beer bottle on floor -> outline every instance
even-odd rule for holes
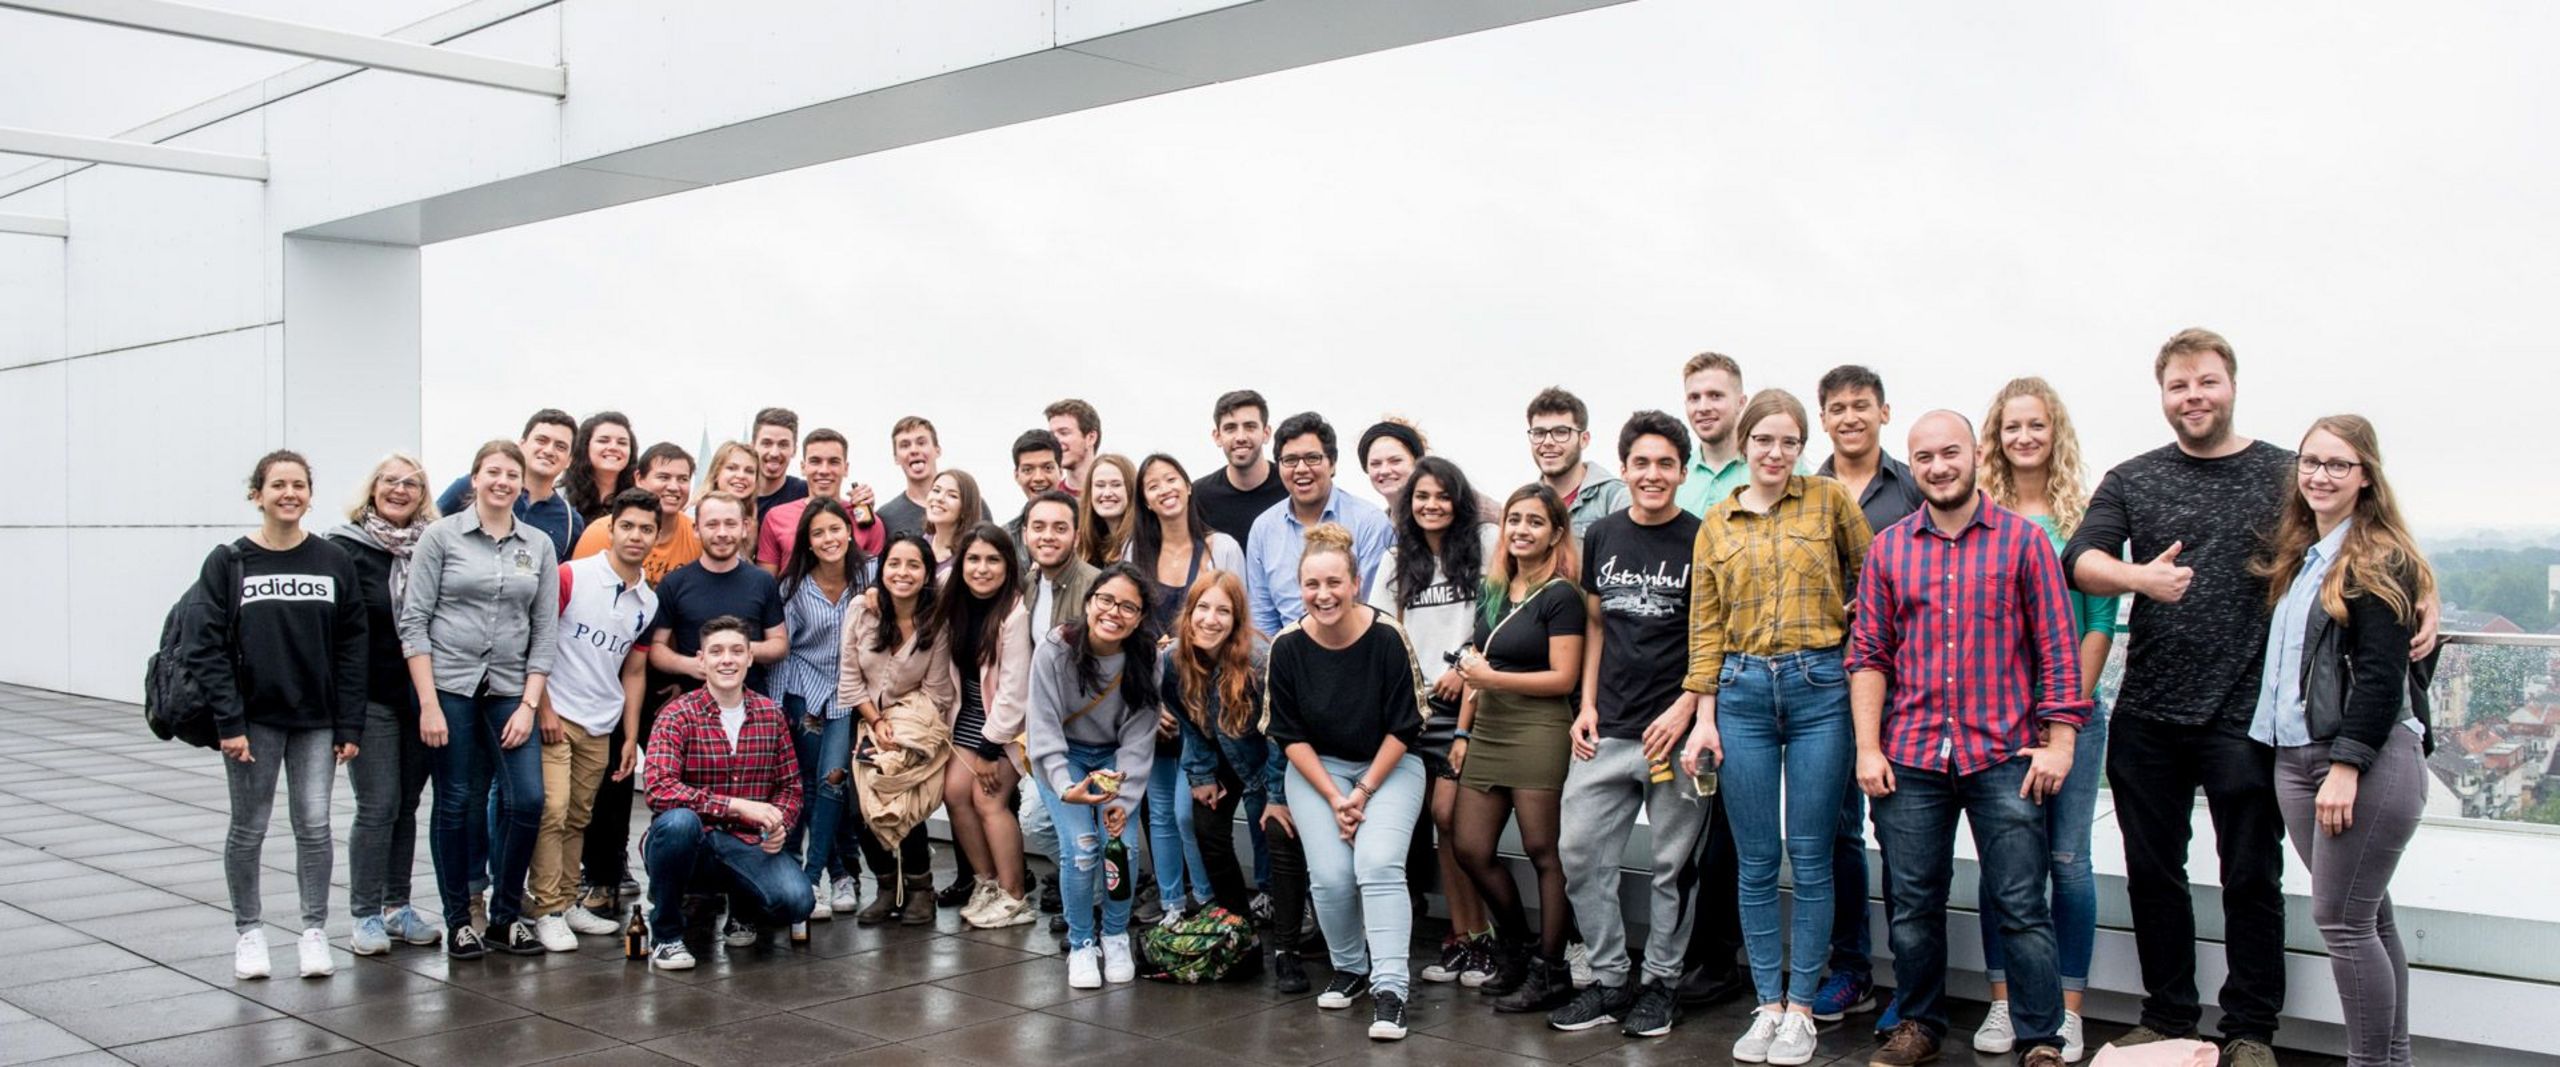
[[[630,909],[624,930],[626,960],[640,960],[646,958],[650,950],[648,926],[644,918],[641,905],[635,903]]]

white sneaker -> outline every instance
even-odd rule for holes
[[[977,918],[987,909],[1005,897],[1001,888],[993,879],[982,879],[975,880],[970,896],[960,911],[961,918],[970,925],[981,925]]]
[[[235,949],[235,977],[239,979],[264,979],[270,977],[270,965],[267,942],[264,927],[260,926],[240,934]]]
[[[1750,1028],[1735,1042],[1730,1055],[1733,1060],[1748,1063],[1763,1063],[1768,1061],[1770,1051],[1780,1027],[1784,1011],[1775,1009],[1755,1008]]]
[[[1791,1067],[1810,1063],[1818,1045],[1818,1027],[1810,1014],[1802,1012],[1783,1012],[1777,1031],[1768,1049],[1766,1062],[1781,1067]]]
[[[1072,989],[1098,989],[1104,985],[1101,972],[1100,949],[1096,946],[1088,945],[1072,949],[1068,956],[1068,982]]]
[[[579,947],[576,934],[562,914],[540,916],[534,923],[534,934],[546,951],[557,953],[574,951]]]
[[[859,877],[849,876],[831,884],[831,906],[833,911],[851,913],[859,910]]]
[[[326,977],[334,974],[335,967],[326,932],[319,928],[305,929],[298,942],[298,969],[302,978]],[[261,956],[263,960],[264,952],[263,939],[261,939]]]
[[[1596,975],[1591,965],[1588,947],[1584,942],[1574,941],[1567,945],[1566,956],[1571,985],[1577,989],[1588,987],[1596,981]]]
[[[1028,897],[1013,897],[999,890],[995,898],[967,921],[974,927],[982,929],[995,929],[1029,923],[1036,919],[1035,909]]]
[[[651,968],[663,971],[689,970],[695,967],[697,961],[682,941],[672,941],[653,946],[650,957]]]
[[[2007,1000],[1991,1000],[1986,1018],[1973,1035],[1971,1044],[1976,1051],[1989,1054],[2009,1053],[2015,1046],[2015,1033]]]
[[[610,918],[596,913],[581,905],[574,905],[561,915],[567,927],[576,934],[592,936],[608,936],[622,933],[622,924]]]
[[[2079,1013],[2066,1011],[2060,1033],[2063,1044],[2063,1058],[2066,1063],[2079,1063],[2086,1053],[2083,1018]]]
[[[1104,978],[1115,985],[1133,982],[1136,976],[1130,938],[1127,933],[1117,935],[1106,935],[1100,939]]]
[[[812,922],[832,920],[833,910],[830,898],[829,886],[827,876],[821,875],[820,879],[812,885],[813,905],[809,918]]]

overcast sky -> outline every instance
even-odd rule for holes
[[[1896,413],[1890,444],[1928,407],[1974,415],[2007,377],[2039,372],[2063,390],[2096,468],[2168,440],[2149,370],[2158,343],[2189,324],[2218,328],[2239,347],[2240,431],[2291,445],[2315,414],[2350,409],[2375,418],[2406,506],[2425,529],[2560,525],[2560,476],[2545,463],[2560,321],[2560,138],[2551,135],[2560,8],[2530,3],[2343,8],[2327,4],[1638,3],[1102,109],[433,246],[426,255],[426,448],[439,477],[539,404],[630,412],[644,440],[736,435],[754,408],[780,402],[854,437],[856,478],[888,483],[887,426],[912,411],[942,425],[948,463],[976,471],[1000,509],[1013,504],[1004,447],[1052,398],[1081,395],[1102,408],[1108,451],[1173,450],[1202,473],[1210,399],[1226,387],[1259,387],[1279,410],[1321,409],[1350,441],[1383,411],[1404,412],[1487,486],[1529,476],[1521,408],[1537,387],[1560,382],[1588,400],[1604,441],[1632,408],[1678,408],[1677,365],[1700,348],[1736,355],[1752,384],[1810,392],[1824,368],[1855,360],[1883,373]]]

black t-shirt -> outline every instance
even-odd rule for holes
[[[1583,599],[1570,582],[1552,580],[1532,593],[1526,601],[1515,605],[1506,600],[1503,606],[1503,616],[1518,615],[1499,625],[1488,624],[1479,613],[1473,642],[1496,670],[1511,673],[1544,671],[1552,668],[1549,640],[1557,636],[1583,636],[1588,616]]]
[[[1425,684],[1401,629],[1372,608],[1374,622],[1358,641],[1339,651],[1325,648],[1294,625],[1273,642],[1269,664],[1265,733],[1274,744],[1308,743],[1319,755],[1364,762],[1373,759],[1386,737],[1399,737],[1411,748],[1422,726]]]
[[[734,615],[748,622],[751,641],[762,640],[769,630],[784,623],[784,606],[775,577],[742,560],[727,572],[711,572],[698,561],[671,571],[656,589],[660,604],[653,628],[669,631],[669,647],[677,656],[692,657],[700,651],[700,626],[721,615]],[[759,664],[750,669],[746,685],[753,690],[767,692],[767,667]]]
[[[875,510],[876,519],[885,527],[886,536],[893,537],[903,533],[922,535],[925,523],[924,512],[921,505],[907,498],[903,492],[891,494],[886,501],[878,504]]]
[[[1582,573],[1583,589],[1599,600],[1604,637],[1594,699],[1602,737],[1638,741],[1651,721],[1678,699],[1687,665],[1689,575],[1700,518],[1675,510],[1672,520],[1652,527],[1636,523],[1628,510],[1597,519],[1585,534]]]
[[[1211,529],[1226,534],[1240,545],[1247,545],[1254,521],[1272,506],[1288,496],[1275,467],[1257,488],[1250,490],[1238,490],[1229,483],[1225,466],[1195,481],[1191,503]]]
[[[775,492],[758,496],[755,501],[756,513],[760,515],[766,514],[779,505],[806,498],[809,492],[807,482],[799,477],[786,475],[785,481]]]
[[[2195,570],[2188,592],[2176,605],[2134,596],[2127,664],[2116,713],[2188,726],[2219,720],[2245,725],[2254,716],[2262,670],[2268,611],[2265,580],[2250,573],[2248,563],[2262,551],[2294,482],[2294,453],[2259,440],[2233,455],[2210,459],[2194,459],[2172,444],[2126,461],[2107,473],[2062,556],[2066,575],[2083,552],[2114,554],[2130,540],[2130,560],[2148,563],[2174,543],[2184,545],[2176,562]]]

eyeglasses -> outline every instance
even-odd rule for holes
[[[1280,467],[1293,469],[1297,468],[1314,469],[1324,462],[1325,458],[1321,453],[1286,455],[1280,457],[1277,462]]]
[[[2343,479],[2363,465],[2358,461],[2339,459],[2322,459],[2306,455],[2297,457],[2297,468],[2300,474],[2306,476],[2324,472],[2333,479]]]
[[[1570,440],[1584,431],[1581,427],[1569,425],[1534,427],[1527,428],[1526,435],[1532,443],[1562,443]]]
[[[1090,599],[1100,609],[1125,618],[1138,618],[1145,610],[1142,605],[1121,599],[1108,594],[1095,593]]]
[[[423,491],[424,483],[416,477],[384,475],[377,478],[377,485],[384,488],[403,489],[414,491]]]

